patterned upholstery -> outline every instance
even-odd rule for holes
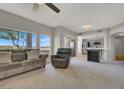
[[[0,63],[12,63],[11,58],[11,52],[0,52]]]
[[[5,52],[6,53],[0,52],[0,59],[3,59],[1,60],[3,61],[0,60],[0,79],[6,78],[11,76],[15,76],[14,75],[23,73],[29,71],[40,68],[43,68],[41,67],[45,68],[46,63],[46,59],[42,58],[38,58],[38,53],[39,55],[38,51],[34,51],[34,50],[30,52],[28,52],[29,59],[21,62],[11,62],[11,53]]]
[[[39,56],[39,50],[33,50],[31,51],[27,51],[27,55],[28,59],[38,58]]]
[[[5,71],[18,68],[22,66],[21,65],[20,63],[12,63],[10,64],[5,64],[0,66],[0,71]]]
[[[22,61],[27,59],[27,54],[24,52],[20,53],[12,53],[12,62],[17,62]]]

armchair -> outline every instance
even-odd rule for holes
[[[56,68],[67,68],[69,65],[70,60],[70,56],[71,52],[69,48],[59,48],[57,52],[57,55],[52,55],[51,58],[52,65]]]

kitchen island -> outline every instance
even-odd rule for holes
[[[87,48],[87,60],[89,61],[96,62],[100,63],[103,58],[103,54],[104,48]]]

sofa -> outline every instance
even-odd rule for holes
[[[67,48],[59,48],[57,51],[57,55],[53,55],[51,56],[51,60],[53,67],[58,68],[67,68],[69,66],[71,53],[71,49]]]
[[[44,58],[39,58],[39,50],[33,50],[29,51],[26,51],[27,58],[25,61],[24,58],[21,62],[19,58],[19,61],[15,60],[13,62],[12,58],[14,58],[12,52],[0,52],[0,79],[8,78],[9,77],[20,74],[26,72],[37,69],[41,68],[45,68],[46,63],[46,59]],[[17,53],[16,57],[22,56],[22,54],[19,54]],[[15,54],[14,55],[15,57]]]

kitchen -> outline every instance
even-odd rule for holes
[[[81,35],[78,36],[78,55],[80,55],[85,59],[88,61],[100,63],[104,61],[105,60],[106,50],[106,45],[107,47],[106,41],[106,37],[104,32],[100,32],[96,31],[94,34],[91,30],[91,32],[87,32],[86,34],[86,32]]]

